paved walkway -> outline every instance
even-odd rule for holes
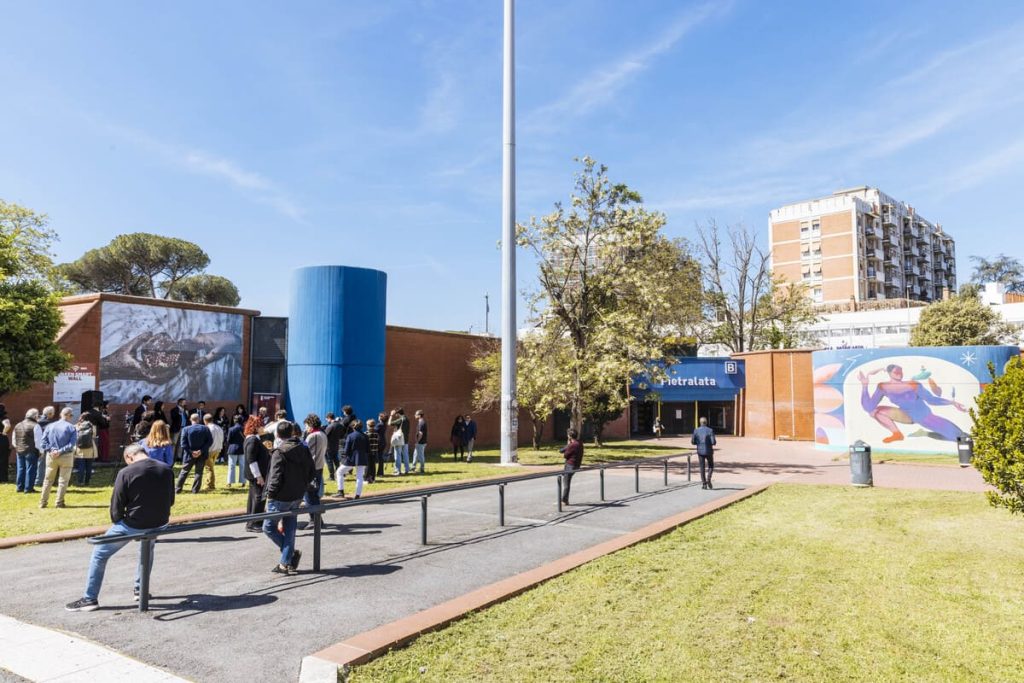
[[[298,577],[276,577],[269,572],[277,557],[266,538],[225,527],[201,534],[175,535],[157,544],[151,614],[138,615],[130,595],[136,548],[127,548],[110,561],[99,612],[80,614],[65,613],[62,604],[80,596],[91,548],[84,540],[0,550],[0,581],[5,588],[1,611],[21,621],[84,636],[97,643],[187,679],[209,681],[296,680],[302,657],[345,639],[412,614],[750,486],[774,482],[849,484],[849,465],[804,443],[722,438],[717,453],[716,490],[704,491],[675,470],[666,489],[660,471],[642,472],[640,495],[633,492],[633,470],[607,475],[607,502],[599,503],[597,473],[578,475],[573,483],[573,506],[558,514],[554,479],[515,483],[506,488],[506,528],[497,527],[497,489],[487,488],[432,497],[429,506],[429,546],[419,546],[419,502],[374,505],[335,512],[326,519],[322,573],[310,572],[311,532],[301,533],[299,547],[307,552]],[[975,470],[887,463],[873,467],[876,486],[978,491],[986,487]],[[13,650],[21,660],[54,656],[58,650],[22,642]],[[32,680],[45,680],[15,670],[0,657],[0,666]],[[663,443],[684,445],[686,440],[663,439]],[[0,641],[0,652],[12,651],[6,642]]]

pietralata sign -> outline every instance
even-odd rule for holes
[[[635,377],[631,384],[631,394],[639,399],[656,398],[663,401],[730,400],[745,386],[745,361],[726,358],[684,358],[680,362],[666,368],[666,377],[660,381],[652,381],[646,376]]]

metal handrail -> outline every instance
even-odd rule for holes
[[[664,485],[668,486],[669,460],[682,457],[687,457],[687,482],[692,481],[692,450],[674,454],[619,462],[600,463],[568,471],[539,472],[492,479],[472,481],[406,491],[397,491],[364,498],[345,500],[297,508],[289,511],[246,514],[171,525],[140,533],[111,536],[98,536],[87,539],[90,544],[98,545],[136,541],[142,542],[139,611],[148,612],[149,575],[152,562],[152,544],[161,536],[219,527],[309,514],[313,520],[314,538],[313,571],[320,571],[322,516],[327,511],[350,507],[398,502],[419,498],[421,505],[421,545],[427,545],[427,501],[430,496],[493,486],[497,486],[499,491],[499,526],[505,526],[504,489],[507,484],[553,477],[557,478],[558,512],[562,511],[563,478],[568,474],[574,475],[585,472],[598,471],[600,475],[600,500],[605,501],[605,470],[629,467],[634,468],[635,492],[640,492],[639,470],[643,466],[660,462],[663,466]]]

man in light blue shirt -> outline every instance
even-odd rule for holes
[[[69,481],[77,443],[77,429],[71,421],[74,412],[69,408],[65,408],[61,411],[59,420],[48,425],[43,432],[40,451],[46,457],[46,466],[39,508],[46,508],[50,491],[55,478],[58,478],[58,486],[56,508],[65,508],[64,500]]]

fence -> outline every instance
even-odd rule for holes
[[[343,508],[390,503],[420,498],[420,543],[426,546],[428,533],[428,500],[431,496],[494,486],[498,488],[498,526],[505,526],[505,488],[508,484],[554,477],[557,481],[558,512],[562,511],[563,480],[568,471],[559,470],[447,485],[407,491],[399,491],[363,498],[321,504],[284,512],[241,515],[175,525],[137,534],[92,537],[88,542],[97,545],[135,541],[142,543],[140,561],[141,569],[138,611],[148,612],[149,592],[149,576],[152,564],[152,545],[159,537],[222,526],[226,526],[310,514],[313,521],[313,571],[320,571],[323,515],[327,512]],[[582,473],[598,471],[600,480],[600,500],[605,501],[605,473],[607,469],[634,468],[634,490],[640,493],[640,468],[661,462],[663,470],[663,484],[668,487],[669,460],[685,456],[687,482],[692,481],[692,451],[683,453],[612,463],[603,463],[580,468],[571,472],[574,477]]]

